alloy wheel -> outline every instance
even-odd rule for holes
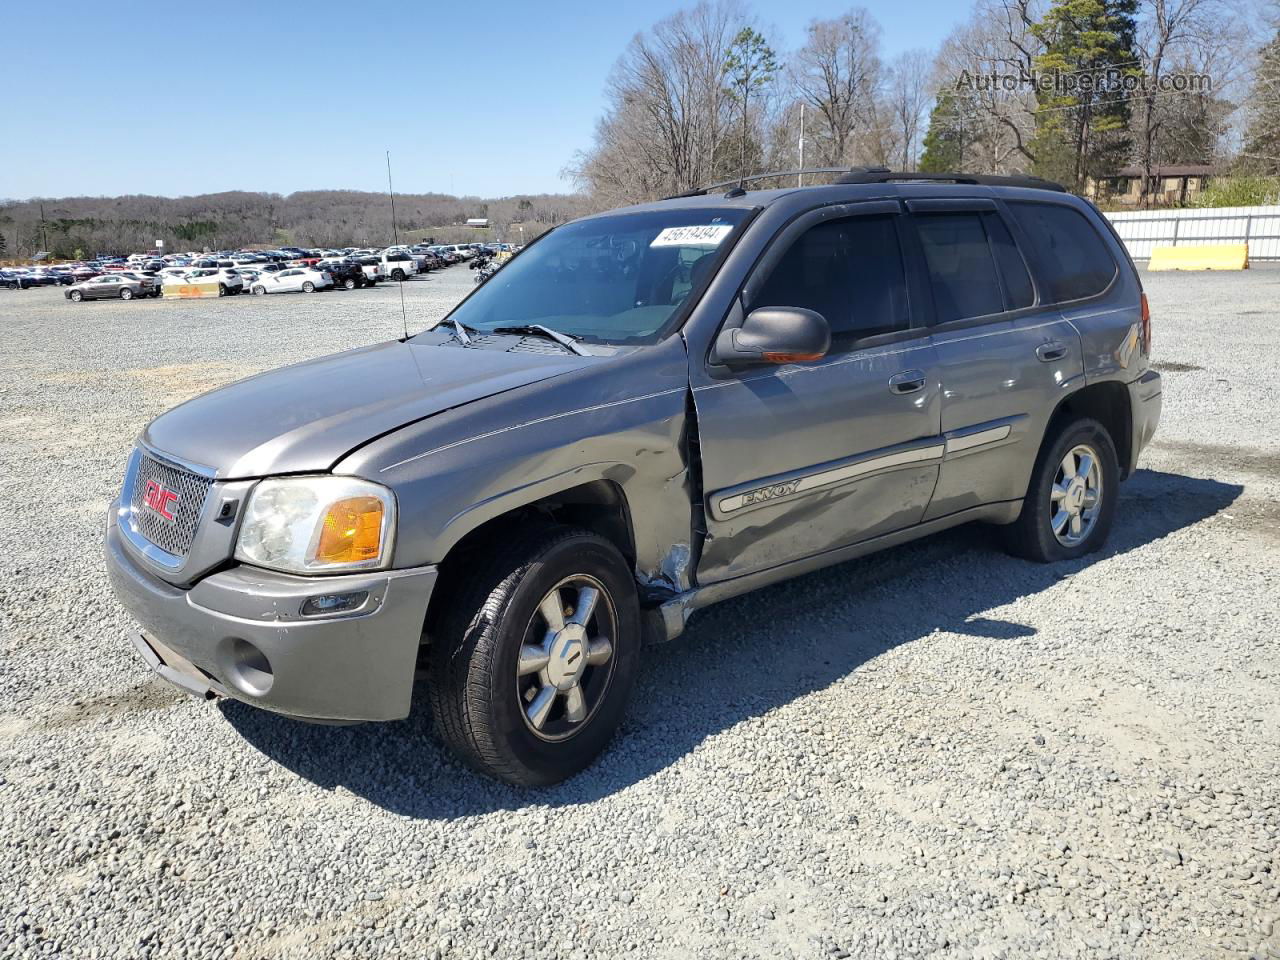
[[[581,573],[564,579],[545,595],[527,626],[516,664],[516,692],[521,713],[529,730],[543,741],[567,740],[584,727],[606,696],[613,670],[613,639],[618,633],[618,616],[612,599],[601,581]]]
[[[1102,502],[1103,490],[1103,479],[1098,453],[1087,444],[1079,444],[1066,453],[1059,465],[1050,493],[1050,521],[1054,535],[1060,544],[1067,547],[1076,547],[1089,536],[1097,522]]]

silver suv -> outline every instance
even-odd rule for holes
[[[583,769],[606,745],[622,717],[645,643],[675,638],[695,610],[761,586],[974,520],[1001,525],[1013,552],[1040,562],[1075,559],[1101,547],[1116,515],[1118,492],[1160,419],[1161,379],[1149,366],[1150,320],[1137,273],[1107,222],[1087,203],[1034,178],[927,177],[859,169],[824,187],[692,194],[576,220],[544,235],[426,332],[263,374],[204,395],[157,418],[140,436],[107,528],[107,564],[119,597],[144,628],[134,642],[151,669],[200,697],[227,696],[305,720],[374,721],[406,717],[421,667],[440,736],[479,770],[515,784],[550,784]]]

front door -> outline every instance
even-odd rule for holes
[[[909,289],[915,288],[904,264],[900,207],[896,201],[875,201],[824,208],[801,217],[778,236],[748,279],[728,323],[759,307],[784,306],[816,310],[828,320],[833,334],[831,352],[819,362],[709,372],[694,384],[707,534],[697,568],[698,583],[707,584],[774,567],[920,522],[933,490],[942,453],[937,359],[922,322],[915,317]]]

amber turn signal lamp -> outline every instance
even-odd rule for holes
[[[812,362],[823,358],[823,353],[788,353],[766,352],[761,356],[766,362],[779,364]]]
[[[377,558],[380,552],[383,521],[383,502],[375,497],[355,497],[338,501],[330,505],[325,515],[315,553],[315,561],[320,564],[341,564],[365,561]]]

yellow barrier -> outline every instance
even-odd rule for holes
[[[186,298],[219,297],[219,284],[217,280],[208,281],[176,283],[167,283],[162,286],[162,293],[164,298]]]
[[[1242,270],[1248,268],[1248,244],[1218,244],[1220,245],[1172,246],[1161,246],[1153,249],[1148,267],[1149,271],[1180,270]]]

